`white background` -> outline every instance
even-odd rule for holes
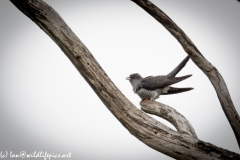
[[[172,159],[150,148],[138,140],[125,129],[103,104],[57,45],[35,24],[8,1],[0,1],[0,48],[1,52],[0,63],[0,125],[1,129],[0,138],[0,151],[13,151],[17,153],[23,150],[30,153],[34,151],[47,151],[51,153],[72,153],[72,159],[103,160],[112,159],[116,160],[147,159],[153,160],[166,159]],[[143,77],[151,75],[163,75],[168,73],[185,58],[187,54],[173,36],[160,24],[142,9],[132,2],[127,0],[105,0],[99,1],[95,0],[67,1],[46,0],[46,2],[56,10],[79,38],[87,47],[122,93],[139,108],[140,98],[132,92],[132,86],[124,79],[132,73],[140,73]],[[201,52],[220,72],[225,80],[237,111],[240,112],[239,87],[239,80],[240,20],[240,3],[234,0],[204,0],[200,1],[194,0],[151,0],[155,4],[174,20],[190,38]],[[240,153],[232,130],[223,112],[213,87],[208,79],[200,69],[190,60],[185,67],[178,75],[194,74],[192,77],[174,86],[179,87],[194,87],[192,91],[180,94],[160,97],[159,101],[169,105],[184,115],[194,127],[199,139],[229,150]],[[157,117],[157,119],[172,127],[172,125]]]

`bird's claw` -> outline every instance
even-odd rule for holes
[[[150,100],[151,99],[144,99],[146,100],[142,100],[141,103],[144,103]]]

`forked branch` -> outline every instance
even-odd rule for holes
[[[61,49],[92,88],[100,99],[111,112],[131,134],[150,147],[158,151],[177,159],[191,160],[192,159],[205,159],[203,160],[212,159],[240,159],[240,155],[220,148],[208,143],[199,140],[186,134],[180,134],[154,119],[135,107],[118,89],[110,79],[95,59],[87,48],[72,31],[54,9],[41,0],[11,0],[12,3],[21,11],[33,21],[44,31],[48,34]]]
[[[141,110],[142,110],[147,113],[155,115],[165,119],[166,120],[173,124],[174,126],[180,134],[187,134],[195,138],[197,138],[197,136],[194,129],[190,123],[186,118],[173,108],[169,106],[159,102],[153,101],[148,101],[144,103],[143,102],[139,103],[141,104]]]

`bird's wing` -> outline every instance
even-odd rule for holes
[[[189,56],[187,56],[176,68],[167,75],[167,77],[175,77],[176,74],[185,66],[189,59]]]
[[[143,78],[140,84],[139,85],[143,88],[147,89],[148,90],[154,90],[158,88],[162,88],[179,82],[185,79],[190,77],[191,76],[193,75],[185,75],[187,76],[177,77],[172,77],[162,76],[158,76],[152,77],[154,76]]]
[[[167,77],[165,76],[156,76],[152,77],[154,76],[148,76],[150,77],[143,78],[140,85],[141,85],[141,87],[146,89],[149,90],[155,90],[157,88],[161,88],[163,87],[165,82],[167,79]]]

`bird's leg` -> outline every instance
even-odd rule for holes
[[[150,100],[151,99],[145,99],[140,102],[143,103],[144,103]]]

